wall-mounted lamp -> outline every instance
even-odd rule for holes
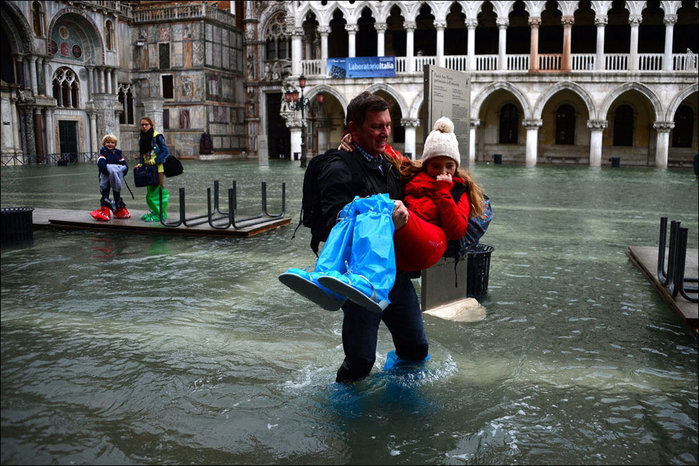
[[[292,111],[301,110],[301,161],[300,165],[302,168],[306,167],[305,136],[305,109],[310,107],[311,103],[309,99],[304,97],[304,90],[307,81],[304,75],[301,75],[298,80],[298,85],[301,89],[300,98],[298,89],[288,90],[284,93],[284,98],[289,107]],[[322,105],[324,97],[322,92],[316,94],[316,101],[318,105]]]

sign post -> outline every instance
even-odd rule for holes
[[[424,139],[431,132],[435,121],[442,116],[450,117],[454,124],[454,131],[458,142],[461,159],[459,166],[468,169],[469,165],[470,135],[470,107],[471,75],[465,72],[457,71],[426,64],[424,74],[424,82],[425,106],[423,126]]]
[[[442,116],[450,117],[454,124],[454,131],[458,142],[460,157],[459,167],[469,169],[470,129],[470,74],[426,64],[424,74],[424,86],[423,131],[425,140],[433,128],[434,122]],[[467,256],[454,264],[455,258],[444,260],[421,272],[421,306],[423,311],[438,312],[439,316],[452,320],[479,319],[475,314],[482,313],[482,309],[473,298],[467,298]]]

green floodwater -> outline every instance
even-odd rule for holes
[[[32,245],[3,247],[1,261],[2,464],[53,463],[425,464],[542,463],[577,464],[696,464],[698,460],[698,347],[670,308],[626,255],[628,245],[657,246],[660,215],[689,227],[689,248],[697,248],[697,182],[691,170],[662,170],[639,168],[539,167],[476,165],[472,170],[491,198],[495,217],[482,242],[493,246],[485,320],[460,324],[424,316],[432,357],[423,370],[404,375],[382,373],[381,368],[392,343],[385,326],[380,329],[376,366],[368,380],[343,388],[332,383],[342,359],[340,313],[325,312],[278,283],[277,276],[285,269],[313,264],[307,228],[290,239],[298,217],[303,170],[290,162],[272,161],[270,168],[259,168],[255,161],[206,162],[184,161],[185,174],[166,181],[177,205],[177,188],[185,186],[192,213],[206,211],[206,190],[217,178],[225,189],[236,179],[240,214],[260,212],[260,181],[267,181],[270,211],[279,210],[281,183],[286,182],[289,225],[251,238],[173,237],[36,229]],[[80,166],[2,168],[1,205],[93,210],[99,206],[96,166]],[[124,192],[129,208],[145,210],[145,189],[130,185],[137,199]]]

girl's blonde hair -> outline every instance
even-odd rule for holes
[[[470,212],[469,217],[475,218],[483,216],[485,212],[484,207],[484,194],[483,190],[475,181],[468,170],[458,168],[455,175],[465,181],[466,192],[470,202]],[[418,173],[424,170],[422,161],[405,158],[401,161],[389,157],[400,173],[401,183],[406,183],[413,179]]]
[[[107,141],[114,141],[115,145],[118,141],[118,140],[116,136],[112,134],[106,134],[102,139],[102,145],[104,146]]]

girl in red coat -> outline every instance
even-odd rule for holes
[[[404,202],[411,214],[407,225],[394,233],[397,266],[399,270],[414,271],[428,268],[436,263],[443,255],[447,246],[447,240],[457,240],[463,237],[467,231],[469,216],[477,217],[483,214],[483,191],[474,181],[468,172],[458,168],[460,156],[453,123],[448,117],[442,117],[435,122],[434,129],[426,139],[420,163],[403,158],[399,169],[406,184]],[[421,221],[411,217],[418,216]]]

